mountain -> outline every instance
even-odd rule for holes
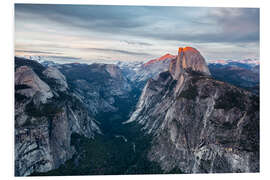
[[[213,79],[210,74],[208,68],[204,59],[196,49],[192,48],[179,48],[178,55],[176,59],[171,62],[169,71],[161,72],[157,79],[149,79],[145,87],[137,104],[137,109],[126,123],[136,123],[141,125],[143,131],[152,136],[151,144],[147,153],[147,157],[150,161],[158,163],[161,167],[163,171],[168,172],[173,170],[184,173],[214,173],[237,172],[259,172],[259,97],[247,91],[226,83]]]
[[[218,80],[230,83],[234,85],[245,89],[256,94],[259,94],[259,60],[255,59],[244,59],[242,60],[208,60],[208,66],[209,70],[214,78]],[[176,59],[176,56],[168,53],[156,59],[149,60],[145,63],[141,61],[135,62],[114,61],[101,61],[108,64],[114,64],[120,68],[124,76],[135,86],[139,89],[142,90],[146,83],[149,78],[155,78],[159,73],[169,69],[169,65],[171,60]],[[47,67],[51,66],[59,69],[61,65],[64,62],[73,62],[71,61],[66,61],[63,56],[62,61],[59,61],[59,58],[47,56],[26,56],[30,59],[38,62]],[[102,62],[99,60],[88,60],[84,63],[91,64],[96,64]],[[55,63],[54,61],[60,62],[61,64]],[[189,47],[185,48],[189,50]],[[75,63],[69,63],[72,64],[77,64]]]
[[[197,49],[191,47],[179,48],[177,56],[168,54],[146,62],[119,62],[112,64],[92,63],[88,64],[76,63],[61,64],[40,60],[32,60],[15,57],[15,176],[77,175],[144,174],[216,172],[259,172],[259,100],[258,96],[244,90],[241,83],[256,81],[256,77],[248,72],[259,73],[259,65],[221,64],[216,63],[207,65],[204,58]],[[232,78],[242,80],[228,82]],[[224,82],[235,83],[236,87]]]
[[[71,87],[73,93],[85,104],[86,104],[89,110],[93,115],[97,115],[99,113],[114,112],[119,111],[118,101],[123,101],[127,102],[130,97],[131,87],[126,78],[122,74],[121,70],[115,65],[111,64],[93,64],[89,65],[85,64],[64,64],[59,67],[59,70],[64,74],[67,79],[68,83]]]
[[[67,160],[71,158],[75,152],[75,148],[71,146],[71,134],[76,133],[88,138],[92,138],[97,134],[101,133],[95,119],[87,110],[84,104],[75,96],[71,92],[64,76],[56,68],[46,68],[37,62],[15,57],[15,176],[24,176],[29,175],[34,172],[45,172],[57,168]]]
[[[183,48],[179,48],[177,58],[171,61],[169,66],[169,70],[174,78],[177,79],[178,79],[180,74],[186,69],[191,69],[192,71],[196,71],[201,73],[205,75],[210,75],[210,73],[204,58],[201,56],[200,52],[195,49],[195,48],[190,47],[187,47]]]
[[[212,75],[212,77],[218,80],[222,81],[227,82],[238,87],[243,88],[247,90],[256,94],[259,94],[259,60],[246,59],[244,60],[208,60],[208,70]],[[116,63],[121,69],[126,77],[138,87],[143,90],[143,88],[149,78],[157,78],[158,74],[169,69],[169,65],[172,60],[176,62],[176,56],[169,54],[164,55],[155,59],[147,61],[146,63],[140,62],[134,62],[136,63],[131,62],[127,63],[128,62],[122,62]],[[187,47],[180,51],[191,51],[192,47]]]
[[[181,61],[183,68],[188,68],[192,65],[188,63],[191,61],[186,58],[191,57],[192,57],[197,60],[195,64],[193,62],[194,68],[201,68],[200,65],[201,62],[205,63],[204,59],[196,49],[190,47],[180,48],[179,51],[180,55],[177,56],[169,54],[166,54],[158,58],[149,61],[143,64],[144,63],[137,63],[133,65],[128,65],[125,63],[121,63],[117,64],[122,70],[125,74],[128,79],[130,79],[131,82],[135,82],[136,86],[142,90],[148,79],[153,78],[155,78],[154,79],[158,77],[159,73],[169,70],[171,68],[170,65],[171,61],[180,63],[180,61]],[[208,68],[204,69],[200,69],[205,73],[208,74],[210,73],[208,69]]]
[[[172,60],[176,58],[176,56],[170,54],[166,54],[158,58],[150,60],[146,63],[142,62],[129,63],[121,62],[117,63],[117,67],[118,65],[122,71],[127,78],[128,79],[132,82],[133,86],[140,90],[141,91],[144,87],[146,83],[149,78],[156,78],[160,72],[161,72],[165,71],[169,69],[169,65],[171,61]]]
[[[230,65],[235,65],[239,67],[241,66],[244,67],[248,68],[256,66],[260,64],[259,60],[257,59],[243,59],[241,60],[209,60],[208,63],[211,64],[215,64]]]
[[[80,64],[76,63],[68,64],[59,64],[46,67],[35,61],[15,57],[16,96],[15,100],[16,104],[15,108],[16,114],[15,118],[16,122],[15,137],[16,135],[15,150],[16,158],[15,162],[16,176],[65,175],[100,174],[122,174],[143,173],[162,173],[161,169],[156,165],[148,160],[144,153],[148,146],[148,139],[147,135],[142,134],[136,125],[123,125],[122,122],[126,121],[129,117],[131,112],[135,106],[141,91],[132,86],[131,82],[124,76],[121,70],[118,66],[110,64]],[[23,96],[30,94],[29,99]],[[26,72],[22,71],[27,68]]]
[[[174,55],[172,55],[168,53],[160,57],[149,61],[144,64],[144,66],[147,66],[151,64],[156,63],[160,61],[170,60],[176,58],[176,56]]]
[[[209,64],[208,66],[211,73],[214,78],[221,81],[227,82],[231,84],[247,90],[256,94],[259,94],[259,84],[260,80],[259,65],[254,65],[238,63],[233,62],[235,63],[220,64],[214,63]]]

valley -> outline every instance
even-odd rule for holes
[[[253,91],[252,87],[259,84],[259,79],[255,71],[251,78],[245,75],[248,70],[237,69],[237,73],[233,74],[230,67],[222,67],[222,74],[219,66],[208,65],[198,50],[190,47],[178,49],[178,55],[174,56],[169,54],[143,64],[97,64],[80,64],[76,63],[60,64],[44,62],[40,64],[36,61],[15,57],[15,132],[16,176],[102,175],[135,174],[192,173],[247,172],[259,172],[259,103],[258,90]],[[240,77],[239,72],[245,80],[236,81]]]

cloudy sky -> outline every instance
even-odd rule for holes
[[[182,7],[125,6],[105,6],[83,5],[51,5],[15,4],[15,55],[20,56],[30,55],[45,56],[49,56],[61,60],[67,60],[77,62],[85,62],[89,60],[99,60],[104,61],[108,60],[143,61],[158,57],[166,53],[177,54],[178,47],[187,46],[196,47],[207,60],[222,59],[230,59],[259,58],[259,9],[253,8],[214,8]]]

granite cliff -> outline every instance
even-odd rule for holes
[[[37,62],[27,60],[19,58],[15,58],[15,176],[24,176],[29,175],[34,172],[45,172],[57,168],[67,160],[71,158],[75,151],[74,147],[70,146],[71,136],[73,132],[89,138],[93,138],[97,134],[101,133],[99,128],[95,120],[81,101],[70,92],[64,76],[57,69],[51,68],[45,68]]]
[[[213,79],[210,74],[204,59],[196,49],[192,48],[179,48],[179,52],[177,58],[171,61],[169,71],[161,72],[157,79],[150,79],[144,88],[135,111],[126,123],[136,122],[142,126],[142,130],[153,137],[150,148],[148,152],[148,159],[159,164],[164,171],[168,172],[175,169],[183,173],[214,173],[237,172],[259,172],[259,100],[258,96],[229,84]]]

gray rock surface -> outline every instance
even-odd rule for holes
[[[54,79],[55,79],[57,84],[59,85],[59,89],[60,91],[64,91],[67,90],[68,86],[68,84],[67,84],[65,76],[56,68],[52,67],[50,67],[46,68],[43,72],[43,74],[49,78]]]
[[[172,60],[172,61],[170,64],[169,70],[174,78],[177,79],[184,69],[191,69],[191,70],[203,73],[205,75],[210,75],[210,73],[207,65],[205,60],[198,50],[194,49],[196,48],[188,47],[184,47],[186,48],[179,48],[177,58]]]
[[[167,172],[177,169],[184,173],[215,173],[238,172],[259,172],[259,100],[257,96],[236,87],[223,82],[212,79],[208,72],[204,62],[196,63],[197,57],[192,55],[184,58],[188,61],[186,64],[190,68],[181,68],[187,67],[172,61],[170,70],[159,74],[159,78],[155,80],[151,78],[147,83],[137,105],[137,109],[126,123],[132,122],[136,122],[142,125],[142,129],[147,133],[152,134],[153,138],[151,147],[148,153],[148,159],[159,163],[163,170]],[[180,53],[178,58],[176,59],[181,60],[182,54]],[[177,65],[181,67],[172,67]]]
[[[118,105],[118,100],[126,100],[130,98],[131,87],[126,77],[124,77],[119,67],[115,65],[111,64],[94,64],[90,65],[84,64],[70,64],[66,65],[62,65],[60,69],[65,75],[68,79],[69,83],[72,87],[73,94],[83,103],[87,106],[88,110],[94,115],[104,112],[115,112],[119,110]]]
[[[29,87],[30,88],[26,88],[18,90],[16,92],[27,97],[32,97],[36,95],[38,95],[38,97],[42,103],[46,103],[48,98],[54,97],[50,88],[45,82],[41,80],[31,68],[27,66],[22,66],[18,68],[17,69],[15,73],[15,85],[25,85]]]
[[[47,70],[37,63],[22,59],[15,59],[16,70],[15,71],[15,176],[26,176],[36,172],[45,172],[57,168],[66,161],[71,158],[75,151],[73,146],[71,146],[71,134],[76,133],[92,139],[96,133],[101,133],[94,118],[88,112],[87,108],[74,96],[67,90],[67,83],[63,75],[59,71],[52,69]]]
[[[168,70],[170,62],[177,57],[169,54],[167,54],[159,58],[151,60],[146,63],[141,62],[129,63],[119,63],[117,64],[121,69],[126,77],[133,83],[134,83],[134,86],[138,87],[142,90],[148,79],[153,78],[157,78],[159,73]]]

